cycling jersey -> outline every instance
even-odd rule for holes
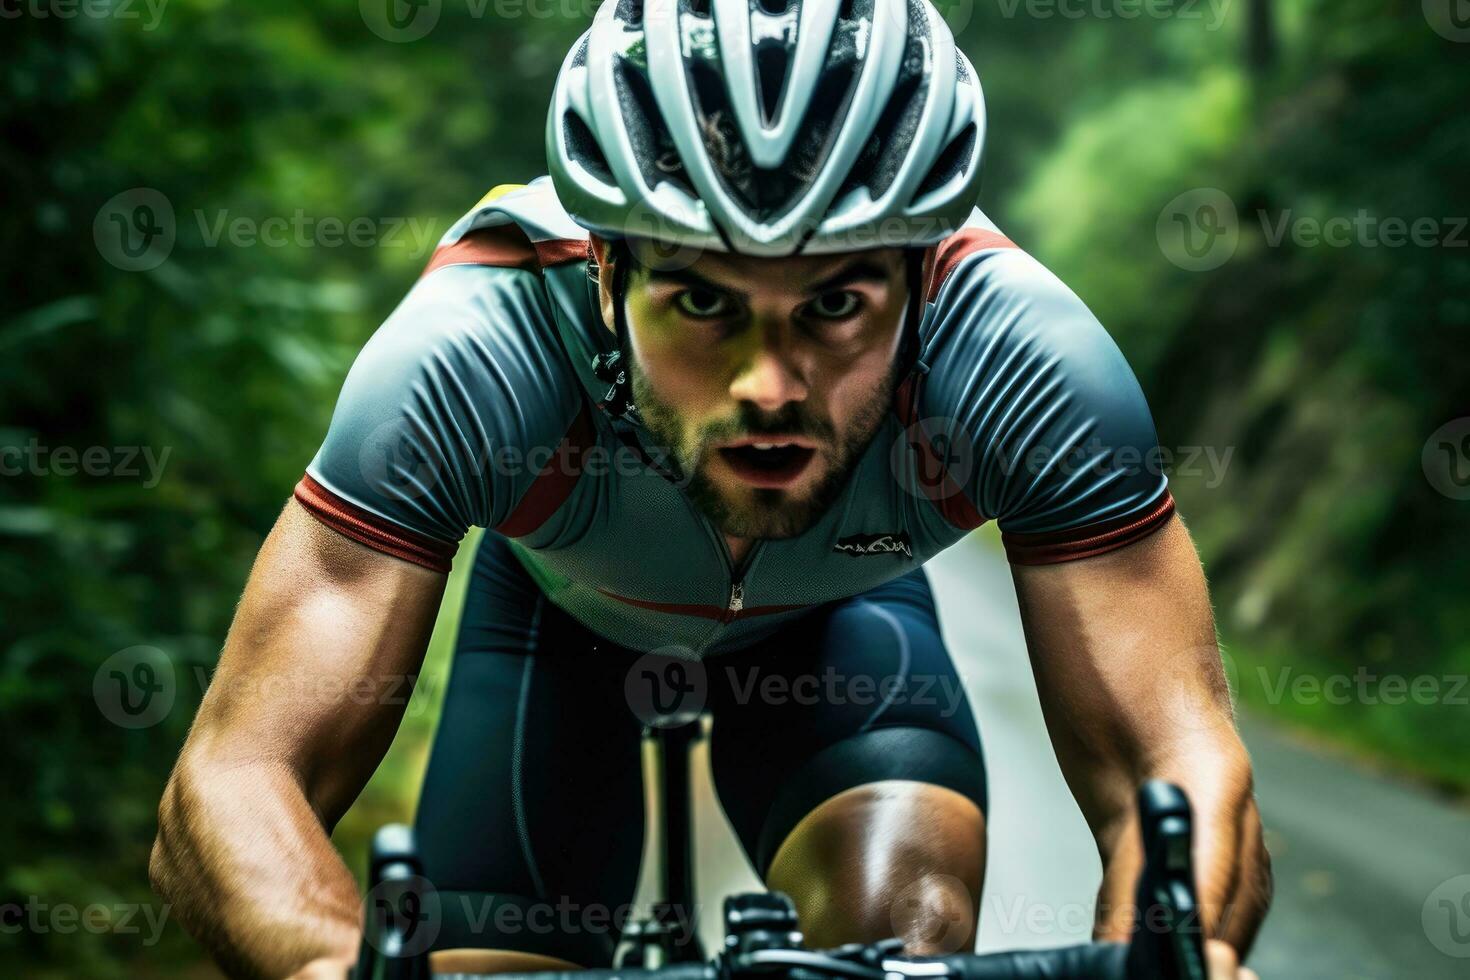
[[[702,655],[747,646],[814,606],[862,593],[917,567],[988,519],[997,519],[1011,562],[1036,565],[1097,555],[1138,540],[1166,522],[1174,507],[1157,461],[1157,439],[1144,397],[1124,358],[1095,318],[1063,284],[1006,238],[981,212],[928,254],[919,363],[895,393],[894,410],[857,462],[834,505],[797,538],[757,541],[736,566],[720,531],[691,501],[644,429],[602,410],[606,385],[593,374],[592,357],[613,347],[587,273],[588,237],[559,206],[548,178],[488,198],[451,227],[418,283],[363,349],[347,378],[324,443],[295,492],[298,500],[329,527],[380,551],[442,572],[471,525],[502,533],[549,600],[594,632],[627,648]]]

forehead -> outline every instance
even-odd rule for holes
[[[676,268],[668,271],[687,273],[710,284],[745,293],[806,293],[814,288],[841,278],[850,272],[870,282],[877,280],[897,281],[904,276],[904,252],[897,248],[879,248],[868,250],[818,255],[800,255],[780,258],[758,257],[711,251],[700,252],[692,261],[681,254]],[[628,244],[634,256],[645,269],[658,270],[664,265],[647,241],[631,239]],[[653,278],[662,278],[656,270]]]

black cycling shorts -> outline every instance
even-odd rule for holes
[[[606,642],[547,601],[502,537],[487,532],[477,554],[444,704],[415,823],[427,876],[439,893],[442,922],[433,948],[494,948],[558,956],[591,968],[608,965],[634,895],[643,845],[644,807],[639,735],[643,725],[630,703],[629,675],[644,655]],[[810,810],[845,789],[886,779],[922,780],[959,791],[985,810],[985,774],[979,734],[957,672],[942,641],[929,583],[920,569],[864,594],[820,607],[750,649],[715,656],[689,668],[712,720],[710,754],[717,793],[748,857],[762,878],[787,835]]]

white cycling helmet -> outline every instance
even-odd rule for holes
[[[549,170],[560,202],[578,224],[608,239],[635,236],[702,248],[768,257],[935,244],[967,219],[977,194],[985,129],[984,101],[976,74],[930,0],[607,0],[561,67],[547,124]]]

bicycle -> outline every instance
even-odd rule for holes
[[[1146,863],[1137,890],[1138,927],[1131,943],[1090,943],[1055,949],[922,957],[904,957],[901,939],[812,951],[804,948],[794,904],[780,892],[731,895],[724,901],[725,946],[708,958],[686,918],[694,895],[690,834],[689,751],[700,736],[695,726],[645,729],[644,737],[655,742],[659,770],[654,819],[662,821],[663,857],[657,898],[648,916],[629,925],[623,935],[628,947],[614,968],[528,974],[494,974],[501,980],[1207,980],[1192,853],[1192,811],[1183,790],[1167,782],[1146,782],[1137,794]],[[389,824],[376,834],[369,862],[369,894],[400,885],[396,901],[366,902],[363,940],[353,980],[429,980],[429,951],[413,941],[422,911],[415,884],[424,881],[410,827]],[[489,980],[490,975],[453,974],[459,980]]]

